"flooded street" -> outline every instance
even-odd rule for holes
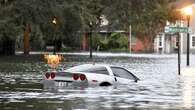
[[[72,88],[70,89],[59,88],[55,89],[45,89],[42,83],[42,73],[50,68],[42,61],[40,61],[29,63],[18,64],[17,61],[6,65],[15,65],[16,67],[19,65],[26,65],[29,69],[17,70],[18,69],[8,71],[0,70],[0,110],[79,110],[96,110],[103,109],[101,110],[135,109],[133,110],[142,109],[149,109],[147,110],[156,109],[163,109],[195,109],[195,76],[178,76],[177,67],[177,55],[158,55],[146,54],[136,55],[124,55],[117,56],[106,55],[96,55],[92,61],[88,59],[88,56],[82,55],[83,56],[73,55],[64,55],[64,61],[60,64],[58,69],[65,69],[76,65],[95,62],[96,63],[103,63],[121,66],[126,68],[140,78],[140,81],[137,83],[132,83],[128,85],[105,87]],[[191,55],[191,67],[195,68],[195,55]],[[182,68],[185,68],[186,62],[186,56],[182,54]]]

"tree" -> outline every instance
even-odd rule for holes
[[[104,0],[102,3],[105,8],[103,12],[103,16],[104,14],[107,20],[108,19],[109,22],[108,27],[112,29],[108,29],[111,30],[128,30],[129,25],[133,19],[132,20],[133,15],[132,17],[132,12],[136,11],[131,10],[132,6],[132,1],[137,1],[135,0]],[[137,7],[139,3],[136,5],[135,6]]]
[[[0,44],[1,42],[0,50],[0,54],[3,54],[10,55],[15,53],[15,36],[16,38],[15,34],[18,34],[18,29],[20,28],[15,21],[15,19],[14,18],[18,15],[14,14],[11,17],[12,7],[12,3],[15,1],[11,0],[1,0],[0,3]]]
[[[14,40],[17,36],[21,36],[21,33],[23,33],[24,39],[24,53],[28,54],[30,46],[29,45],[29,40],[33,38],[29,37],[37,35],[42,36],[46,43],[47,42],[54,42],[63,41],[67,44],[72,44],[67,41],[71,41],[76,32],[80,29],[81,25],[81,22],[79,17],[72,5],[73,4],[68,4],[68,1],[60,0],[30,0],[32,1],[24,0],[5,0],[5,2],[1,2],[1,6],[0,14],[2,18],[1,26],[6,31],[10,32],[10,29],[5,28],[3,25],[5,24],[10,25],[12,24],[14,29],[15,27],[17,32],[18,33],[14,33],[13,38]],[[53,17],[57,19],[57,23],[56,25],[52,24]],[[8,36],[10,36],[9,32],[8,34]]]
[[[147,48],[146,51],[151,51],[153,47],[153,41],[156,36],[159,32],[162,32],[167,20],[175,21],[176,20],[174,16],[175,13],[173,7],[170,6],[171,0],[116,0],[113,2],[112,0],[108,0],[104,2],[107,7],[108,5],[108,7],[104,13],[109,20],[110,26],[111,27],[115,29],[125,30],[128,31],[129,24],[130,26],[131,24],[133,28],[132,32],[143,41],[146,39],[148,40],[149,44],[145,44]]]
[[[29,1],[25,0],[21,0],[19,1],[15,1],[15,6],[14,4],[13,12],[18,14],[19,16],[16,18],[18,22],[19,20],[19,25],[23,26],[24,31],[24,53],[27,54],[29,53],[30,49],[30,44],[29,42],[30,38],[30,34],[32,31],[42,30],[40,31],[43,36],[50,35],[50,36],[47,37],[50,37],[52,36],[51,35],[55,36],[54,35],[50,33],[53,31],[45,31],[43,27],[47,27],[47,30],[53,30],[50,28],[52,28],[51,24],[53,17],[58,16],[56,17],[60,16],[60,13],[55,13],[59,11],[61,7],[56,6],[58,5],[56,1],[54,0],[46,1],[48,0],[33,0]],[[46,32],[48,33],[45,33]]]
[[[170,12],[172,12],[171,6],[170,8],[169,5],[169,0],[145,0],[145,2],[141,2],[144,8],[145,9],[139,9],[139,14],[138,12],[134,15],[138,16],[134,21],[136,22],[132,23],[133,28],[136,35],[142,39],[145,40],[147,39],[148,43],[143,45],[148,48],[146,48],[146,51],[149,52],[153,50],[153,45],[154,39],[159,32],[163,32],[164,26],[165,26],[167,21],[170,20],[171,17]]]
[[[104,8],[105,8],[102,3],[103,0],[76,0],[74,3],[75,7],[77,10],[81,20],[82,26],[82,30],[85,31],[89,31],[90,26],[90,22],[92,24],[94,29],[98,28],[100,26],[101,22],[101,18],[100,18],[103,13]]]
[[[108,19],[109,23],[108,27],[112,30],[124,30],[128,31],[129,25],[132,25],[134,34],[142,39],[147,38],[151,42],[148,51],[152,48],[152,43],[157,33],[162,31],[166,21],[170,19],[174,20],[175,19],[172,15],[172,10],[170,6],[169,7],[170,0],[29,0],[0,0],[0,29],[1,27],[0,39],[5,36],[7,36],[15,40],[17,36],[24,36],[25,43],[24,48],[25,53],[28,53],[30,45],[29,40],[34,39],[36,44],[36,40],[31,36],[41,36],[36,38],[44,41],[40,44],[45,44],[48,42],[56,42],[59,44],[64,43],[64,44],[72,47],[78,44],[77,36],[78,36],[84,32],[89,32],[91,27],[90,26],[91,22],[93,31],[97,31],[100,26],[101,22],[101,16],[104,15]],[[57,24],[53,24],[52,21],[55,17]]]

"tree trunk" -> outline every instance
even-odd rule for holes
[[[30,49],[30,44],[29,39],[30,41],[30,35],[31,29],[29,24],[26,24],[24,31],[24,53],[25,55],[29,55]]]

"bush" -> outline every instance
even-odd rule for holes
[[[97,34],[97,35],[93,37],[93,48],[95,49],[99,49],[101,51],[107,51],[111,50],[112,52],[112,50],[116,51],[114,50],[120,51],[124,51],[128,50],[128,38],[125,34],[117,33],[110,33],[112,34],[106,37],[101,36],[103,35]]]
[[[61,51],[64,52],[69,52],[74,51],[74,49],[70,47],[64,47],[66,48],[62,48]]]

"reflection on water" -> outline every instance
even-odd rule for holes
[[[43,86],[42,82],[42,69],[40,68],[43,63],[41,62],[35,62],[37,66],[36,66],[31,70],[36,70],[37,72],[4,72],[0,73],[0,110],[11,110],[15,109],[22,110],[71,110],[81,109],[96,110],[102,109],[103,110],[134,109],[134,110],[141,109],[155,110],[164,109],[195,109],[195,100],[193,100],[193,95],[195,92],[195,76],[177,76],[177,55],[165,55],[167,56],[159,55],[142,55],[137,58],[136,55],[128,57],[118,57],[114,56],[110,57],[106,56],[107,57],[99,56],[94,58],[95,61],[99,63],[105,63],[115,65],[119,65],[127,68],[138,76],[142,80],[137,83],[132,83],[128,85],[124,85],[107,87],[98,87],[76,88],[66,88],[60,87],[56,88],[52,88],[53,84],[49,84],[50,88]],[[59,66],[65,68],[76,65],[91,62],[88,58],[84,56],[80,57],[76,56],[64,56],[67,60]],[[185,56],[182,57],[182,62],[185,62]],[[192,63],[192,67],[195,67],[194,61]],[[195,56],[191,56],[192,60],[195,59]],[[182,64],[182,68],[184,68],[186,64]]]
[[[184,82],[184,86],[183,93],[184,91],[183,95],[184,107],[187,109],[191,109],[192,107],[192,96],[193,98],[192,93],[192,78],[186,78]]]
[[[193,85],[194,84],[193,80],[195,80],[195,69],[191,67],[185,67],[187,68],[183,68],[181,72],[184,79],[183,95],[184,107],[184,108],[188,109],[192,109],[192,104],[193,98],[192,100],[193,94],[193,90],[194,92]]]

